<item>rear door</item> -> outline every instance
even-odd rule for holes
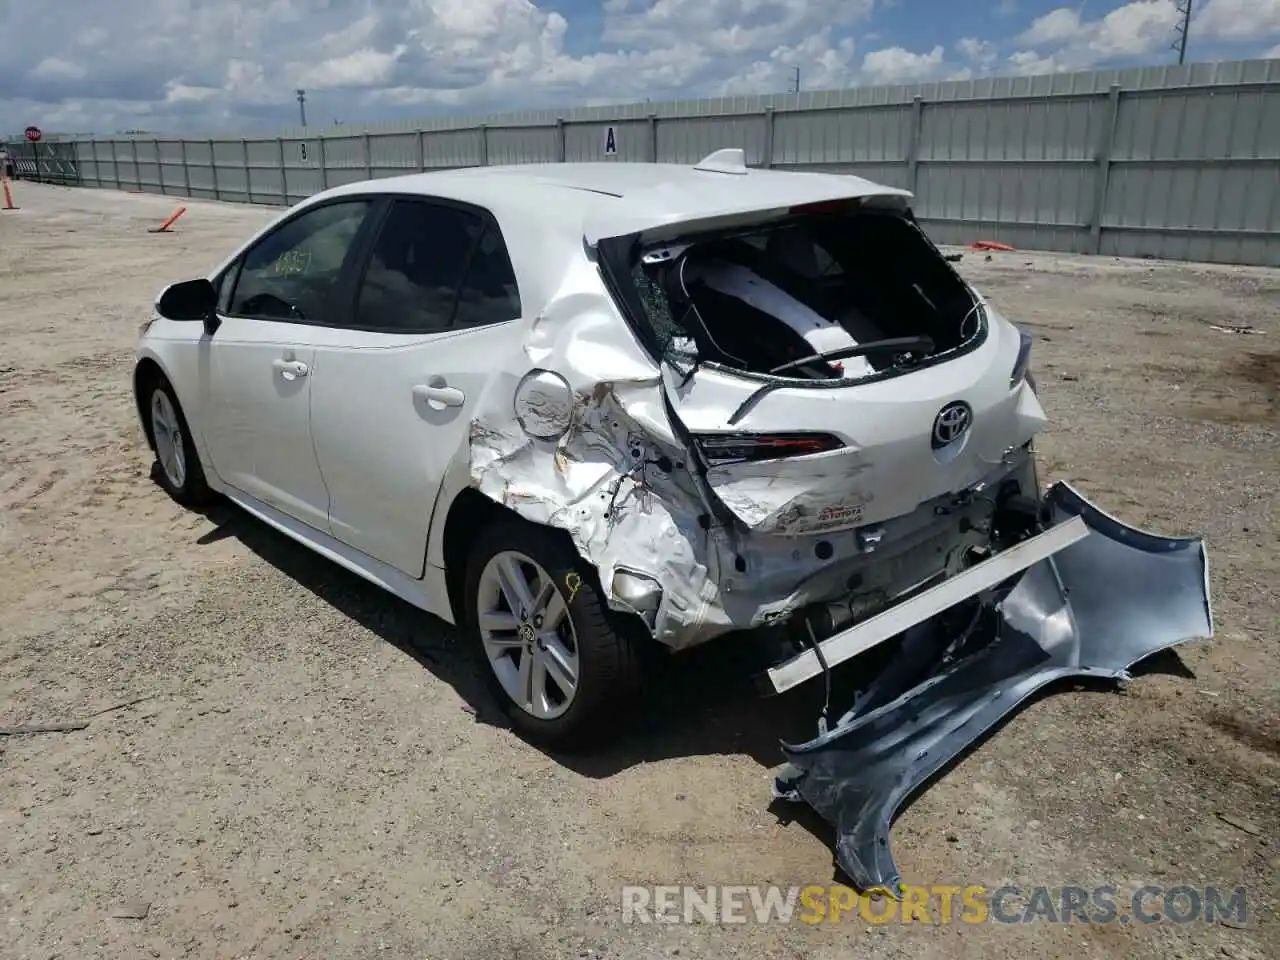
[[[335,318],[359,233],[371,208],[371,202],[358,198],[314,206],[283,222],[255,244],[224,273],[219,308],[220,326],[200,343],[201,428],[217,475],[235,488],[317,529],[327,530],[328,496],[316,459],[311,436],[310,389],[315,357],[315,335]]]
[[[335,538],[413,577],[423,574],[428,531],[439,486],[452,460],[468,450],[471,418],[492,380],[516,361],[522,339],[512,331],[522,312],[514,274],[498,224],[485,210],[446,201],[404,197],[391,200],[372,238],[347,317],[337,327],[319,331],[312,382],[311,409],[315,450],[329,495],[329,527]]]

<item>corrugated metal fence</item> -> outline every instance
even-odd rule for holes
[[[8,144],[0,143],[15,177],[40,182],[72,185],[80,183],[77,160],[78,148],[74,142],[62,141],[35,143],[21,141]]]
[[[535,112],[481,118],[390,122],[363,127],[290,128],[273,137],[179,139],[137,138],[77,142],[77,168],[84,184],[261,203],[292,203],[327,187],[367,178],[472,165],[609,159],[690,163],[721,147],[743,147],[751,165],[850,173],[914,191],[921,223],[937,243],[963,243],[982,237],[1025,248],[1280,266],[1280,59],[856,89],[843,91]]]

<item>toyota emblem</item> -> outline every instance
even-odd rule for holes
[[[948,404],[941,409],[935,418],[932,430],[931,442],[933,449],[937,450],[952,444],[962,437],[973,421],[971,409],[966,403],[957,401]]]

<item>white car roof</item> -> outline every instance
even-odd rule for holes
[[[350,184],[326,192],[324,196],[355,192],[417,194],[467,202],[491,210],[504,227],[524,216],[558,220],[557,228],[571,230],[592,245],[601,239],[638,233],[650,234],[678,224],[682,227],[831,200],[874,197],[907,199],[912,193],[849,175],[746,168],[741,150],[720,150],[695,165],[631,162],[552,163],[477,167],[422,173]]]

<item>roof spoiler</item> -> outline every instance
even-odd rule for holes
[[[807,171],[771,176],[764,170],[750,192],[732,179],[749,174],[744,148],[724,148],[707,155],[690,169],[725,177],[706,177],[693,191],[688,184],[659,184],[629,192],[626,196],[589,213],[583,225],[583,242],[587,248],[595,248],[602,239],[643,235],[647,241],[663,242],[684,231],[695,232],[746,221],[758,216],[763,221],[799,208],[855,200],[870,205],[907,203],[913,195],[910,191],[875,183],[850,175]]]

